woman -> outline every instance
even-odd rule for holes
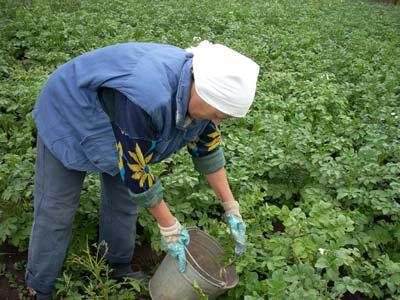
[[[247,112],[254,98],[259,67],[255,62],[233,50],[221,45],[205,41],[196,47],[185,50],[173,46],[149,43],[125,43],[91,51],[71,60],[59,68],[50,76],[38,98],[34,111],[34,116],[38,131],[38,142],[35,174],[34,219],[29,247],[27,274],[27,285],[36,292],[37,299],[48,299],[56,279],[61,271],[71,233],[72,222],[79,203],[79,197],[86,172],[99,172],[101,179],[101,192],[99,242],[106,241],[109,247],[107,258],[113,269],[115,278],[129,277],[139,279],[147,278],[140,272],[132,272],[130,265],[135,246],[137,207],[144,206],[152,213],[158,223],[163,247],[179,260],[179,271],[185,272],[186,263],[184,250],[190,242],[188,232],[171,213],[163,199],[162,183],[151,174],[150,165],[163,160],[187,145],[192,157],[195,169],[204,174],[225,209],[225,216],[236,244],[235,253],[242,254],[245,248],[245,225],[240,214],[239,206],[229,187],[224,168],[225,161],[220,144],[220,132],[218,126],[222,119],[232,117],[243,117]]]

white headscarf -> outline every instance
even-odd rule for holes
[[[259,67],[254,61],[243,55],[225,46],[218,44],[213,44],[207,41],[203,41],[196,47],[192,47],[185,50],[193,54],[193,70],[195,82],[195,89],[198,95],[207,103],[224,113],[236,117],[242,117],[246,115],[253,101],[255,95],[257,78],[259,71]]]

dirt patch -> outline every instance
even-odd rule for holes
[[[376,2],[381,3],[395,5],[400,4],[400,1],[398,0],[371,0],[372,2]]]
[[[158,265],[159,265],[164,257],[164,255],[157,255],[152,249],[149,243],[144,243],[141,245],[136,247],[134,255],[132,261],[132,267],[133,271],[138,271],[140,270],[148,274],[153,274]]]
[[[7,300],[14,300],[19,299],[19,292],[23,292],[24,288],[25,280],[25,265],[27,258],[27,252],[19,252],[17,248],[7,244],[2,244],[0,247],[0,264],[1,268],[0,285],[0,299]]]

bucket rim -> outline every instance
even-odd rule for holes
[[[215,282],[211,281],[207,278],[204,277],[202,273],[197,270],[186,258],[187,264],[187,268],[190,268],[198,276],[213,286],[223,291],[233,288],[237,285],[239,281],[239,277],[237,273],[235,268],[233,268],[233,274],[231,284],[229,284],[229,281],[225,281],[224,285],[219,284]],[[188,227],[187,230],[190,231],[197,231],[211,241],[215,246],[224,251],[224,249],[216,239],[199,228],[197,227]],[[152,276],[149,281],[148,285],[148,289],[150,298],[154,300],[152,290],[154,283],[154,276]],[[192,287],[193,283],[193,280],[190,280],[185,274],[186,270],[182,273],[178,271],[185,281],[189,283]],[[165,260],[168,256],[176,266],[176,271],[178,268],[178,261],[174,258],[167,252],[164,258]],[[216,280],[212,275],[210,279]],[[218,282],[222,282],[219,279]],[[189,249],[184,249],[187,251]]]
[[[234,268],[233,274],[234,279],[230,285],[228,280],[224,281],[219,280],[214,277],[210,275],[198,265],[203,272],[207,274],[209,278],[207,278],[189,262],[187,258],[186,259],[187,263],[194,271],[197,274],[203,279],[210,283],[211,284],[219,288],[228,289],[232,288],[237,285],[239,281],[239,277],[235,269]],[[216,239],[199,228],[197,227],[188,227],[187,230],[190,231],[196,231],[208,239],[218,248],[224,253],[224,249]],[[185,251],[189,254],[193,261],[197,264],[196,260],[190,254],[189,250],[186,247]],[[190,281],[184,274],[185,272],[181,274],[189,281]]]

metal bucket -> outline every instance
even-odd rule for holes
[[[223,263],[223,249],[217,241],[199,229],[197,228],[187,228],[191,239],[186,253],[187,265],[185,272],[181,273],[178,269],[178,261],[170,255],[168,253],[149,282],[149,291],[151,299],[156,300],[195,300],[200,299],[200,294],[199,289],[194,287],[199,286],[203,293],[207,295],[209,299],[213,299],[237,285],[239,279],[234,266],[230,265],[225,267]]]

